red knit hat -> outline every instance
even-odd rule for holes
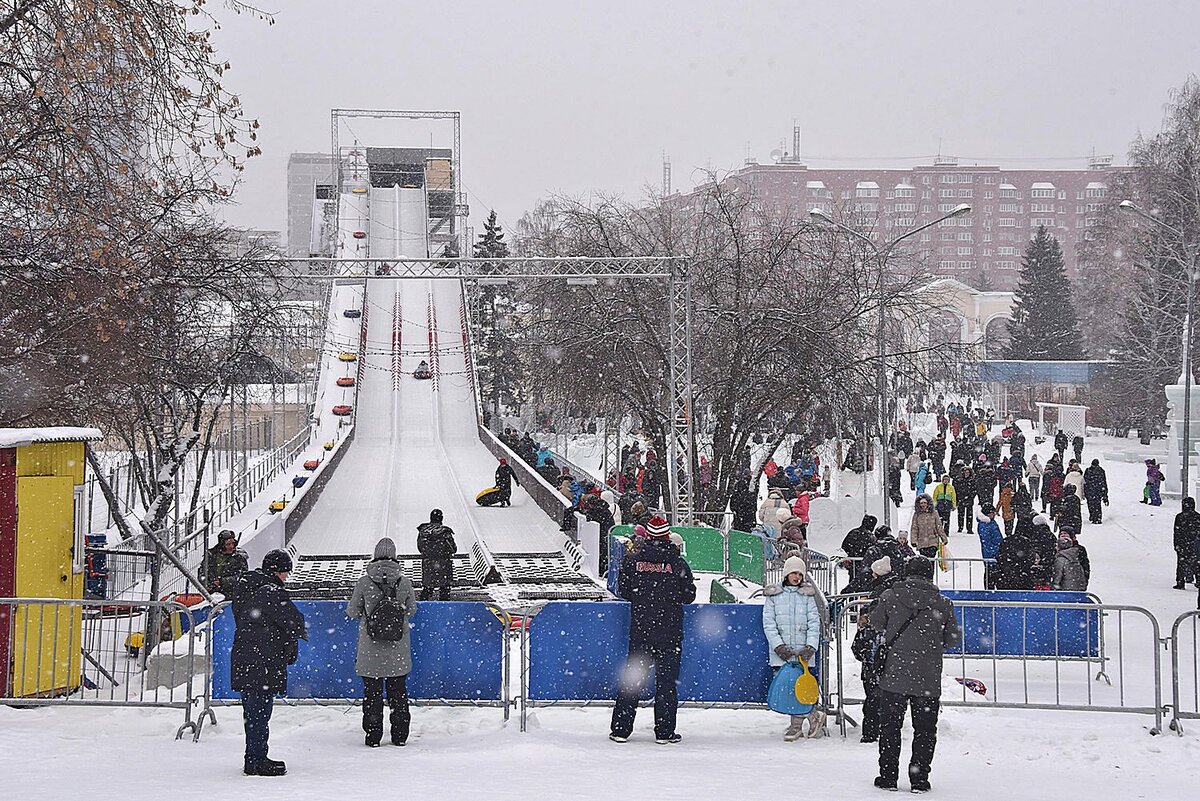
[[[653,516],[646,526],[648,535],[653,538],[668,538],[670,534],[669,523],[661,516]]]

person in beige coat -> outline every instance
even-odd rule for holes
[[[929,495],[923,494],[917,497],[909,529],[910,541],[913,547],[921,554],[931,558],[937,556],[938,546],[946,541],[946,534]]]

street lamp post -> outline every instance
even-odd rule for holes
[[[883,510],[883,525],[891,527],[891,508],[888,502],[888,480],[890,469],[890,457],[886,442],[887,430],[886,393],[887,387],[885,341],[885,269],[892,252],[899,243],[946,220],[969,213],[972,207],[967,204],[960,204],[950,212],[932,221],[912,229],[892,239],[881,250],[870,237],[833,219],[829,213],[819,207],[810,210],[810,216],[856,237],[869,246],[878,264],[879,310],[876,341],[877,349],[876,358],[877,364],[876,377],[877,409],[881,448],[880,485]]]
[[[1189,496],[1190,450],[1191,446],[1190,429],[1191,420],[1190,409],[1190,400],[1192,380],[1192,350],[1195,286],[1198,271],[1200,271],[1200,252],[1193,256],[1188,250],[1187,240],[1182,231],[1150,214],[1128,199],[1117,204],[1121,211],[1135,214],[1178,237],[1184,252],[1183,260],[1176,258],[1185,268],[1187,279],[1187,290],[1183,348],[1183,417],[1181,481],[1181,501]]]

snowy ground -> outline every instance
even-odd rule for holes
[[[407,748],[364,749],[358,709],[277,707],[272,734],[272,756],[288,760],[290,776],[273,780],[241,777],[242,736],[239,709],[218,709],[219,726],[207,728],[200,744],[172,739],[180,718],[178,710],[41,709],[17,710],[0,707],[0,796],[30,801],[76,795],[84,787],[92,798],[189,796],[270,799],[356,797],[391,782],[406,796],[436,799],[483,793],[488,799],[594,798],[765,799],[790,795],[845,799],[879,797],[869,784],[875,773],[876,749],[856,743],[858,738],[782,743],[783,717],[765,711],[681,710],[679,728],[686,741],[676,748],[653,745],[650,710],[641,711],[634,741],[622,746],[607,742],[608,709],[542,709],[531,713],[529,733],[519,733],[516,720],[502,725],[498,710],[414,708],[413,738]],[[1180,798],[1195,794],[1194,766],[1200,756],[1200,724],[1192,721],[1185,736],[1149,736],[1150,715],[971,709],[947,709],[943,714],[933,780],[935,795],[946,798],[1056,800],[1073,795],[1121,798]],[[1170,532],[1176,504],[1153,508],[1139,504],[1144,468],[1137,462],[1108,462],[1103,454],[1134,444],[1089,437],[1084,462],[1099,455],[1108,471],[1111,501],[1102,526],[1085,525],[1081,539],[1091,553],[1094,591],[1107,602],[1145,606],[1166,629],[1178,614],[1196,607],[1196,593],[1172,591],[1174,563]],[[951,534],[956,556],[978,556],[975,536]],[[912,506],[908,490],[898,519],[905,522]],[[1033,448],[1044,460],[1051,446]]]
[[[607,741],[609,709],[537,710],[525,735],[513,721],[503,726],[497,710],[415,708],[409,746],[364,748],[358,709],[277,707],[272,727],[271,756],[288,761],[290,775],[275,780],[241,776],[242,739],[239,710],[218,710],[220,725],[206,730],[200,745],[171,739],[179,718],[174,711],[0,709],[0,765],[7,797],[27,801],[56,800],[85,792],[88,798],[253,798],[257,801],[372,797],[389,786],[402,798],[576,799],[776,799],[786,797],[845,799],[882,797],[870,784],[876,773],[876,749],[852,740],[781,742],[784,717],[763,711],[682,710],[678,721],[684,743],[670,747],[653,744],[649,709],[640,712],[633,740],[621,746]],[[1080,713],[1040,713],[949,709],[943,713],[933,779],[934,796],[980,801],[1062,799],[1073,795],[1128,799],[1170,799],[1194,794],[1195,773],[1185,768],[1200,759],[1200,737],[1149,737],[1139,717]]]

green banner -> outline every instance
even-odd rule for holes
[[[759,536],[735,530],[731,530],[728,535],[729,539],[729,573],[760,585],[764,583],[765,565],[763,540]]]

